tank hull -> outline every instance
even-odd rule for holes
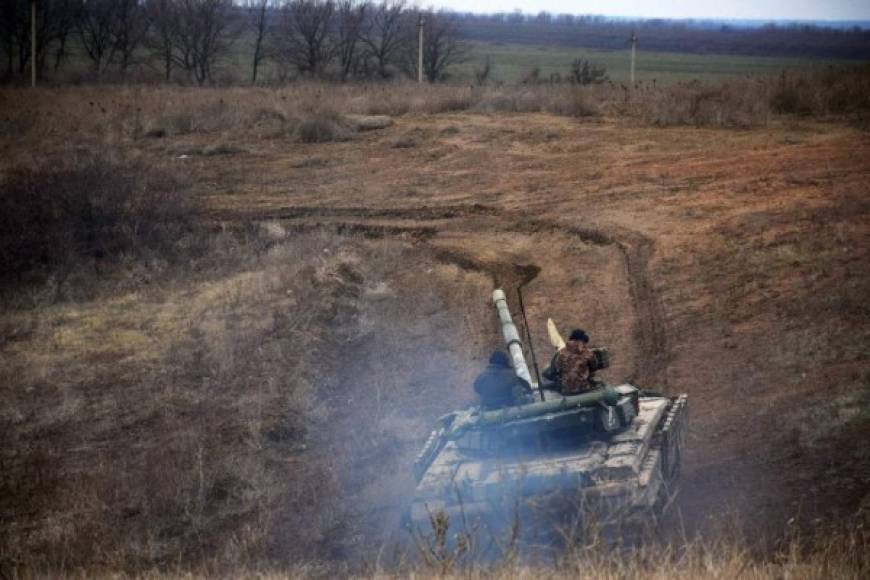
[[[564,438],[549,446],[488,451],[461,440],[447,440],[420,475],[408,521],[417,531],[428,528],[432,513],[442,512],[454,521],[480,520],[485,523],[505,520],[521,512],[528,518],[549,511],[573,517],[582,516],[585,511],[602,510],[610,514],[648,513],[653,516],[661,506],[662,499],[675,491],[687,420],[687,397],[640,396],[638,414],[628,426],[614,433],[597,433],[593,431]],[[549,425],[553,419],[546,414],[537,417],[542,425]],[[503,424],[492,435],[499,437],[511,424]]]

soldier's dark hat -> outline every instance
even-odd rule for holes
[[[589,343],[589,338],[585,331],[581,329],[573,329],[569,336],[569,340],[576,341],[580,341],[585,343]]]
[[[510,367],[510,361],[508,357],[504,352],[500,351],[496,351],[492,353],[489,359],[489,364],[499,366]]]

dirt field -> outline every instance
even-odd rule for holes
[[[865,191],[870,175],[870,140],[865,133],[834,125],[792,122],[750,132],[637,128],[610,121],[585,123],[548,116],[448,116],[402,119],[395,127],[351,142],[283,151],[254,142],[241,144],[251,152],[228,160],[191,162],[192,170],[218,187],[205,191],[217,216],[285,220],[288,224],[405,230],[463,267],[490,273],[495,283],[513,287],[527,265],[541,269],[527,287],[527,306],[537,344],[546,345],[544,322],[549,315],[567,325],[582,325],[617,354],[610,378],[633,380],[647,388],[689,393],[693,402],[692,437],[686,464],[683,506],[687,517],[702,518],[735,509],[746,519],[779,527],[795,515],[845,515],[868,489],[868,465],[851,468],[847,449],[837,458],[795,444],[796,431],[819,428],[796,412],[818,405],[838,415],[838,398],[857,396],[867,389],[868,297],[868,202]]]
[[[796,413],[817,405],[838,417],[838,399],[866,394],[868,330],[868,203],[865,190],[870,174],[870,140],[864,133],[837,126],[798,122],[747,132],[637,128],[614,122],[583,123],[547,116],[456,116],[402,119],[397,126],[350,143],[279,152],[246,142],[252,153],[229,163],[192,162],[195,172],[218,182],[218,191],[209,191],[211,204],[221,219],[241,215],[302,225],[325,224],[369,228],[387,227],[422,234],[418,244],[436,248],[465,268],[488,272],[496,284],[514,286],[527,265],[541,269],[525,290],[537,345],[547,344],[543,323],[549,315],[567,325],[582,325],[617,354],[610,379],[630,379],[648,388],[690,393],[693,405],[692,434],[685,470],[684,513],[694,520],[735,509],[746,519],[780,528],[792,515],[846,515],[866,491],[870,478],[867,464],[851,467],[848,448],[835,457],[795,444],[796,431],[826,428]],[[220,184],[232,174],[239,183],[229,191],[220,191]],[[297,166],[312,158],[323,161],[305,169]],[[398,142],[414,142],[411,148],[395,148]]]
[[[549,355],[544,322],[551,316],[564,328],[580,326],[614,354],[614,365],[603,378],[691,396],[691,427],[678,512],[689,532],[735,517],[757,538],[777,539],[794,520],[809,528],[852,521],[870,499],[870,448],[866,439],[870,393],[870,200],[870,133],[843,123],[782,119],[752,130],[650,127],[624,120],[598,117],[584,120],[541,114],[404,114],[386,129],[358,133],[345,142],[304,144],[264,138],[252,131],[224,135],[196,132],[165,138],[124,138],[112,143],[115,152],[188,176],[192,194],[206,201],[208,221],[229,230],[243,223],[265,223],[291,245],[303,239],[304,247],[286,258],[295,285],[320,275],[291,265],[306,252],[333,252],[354,270],[331,270],[333,290],[367,300],[367,308],[313,322],[333,345],[319,363],[330,370],[330,397],[344,397],[355,412],[330,411],[331,447],[339,458],[355,457],[343,488],[360,508],[351,516],[335,515],[334,555],[352,552],[374,528],[388,530],[409,485],[410,459],[434,416],[473,400],[469,382],[499,341],[488,300],[492,287],[524,285],[526,308],[542,364]],[[66,315],[52,332],[67,331],[74,347],[92,355],[109,331],[81,326],[110,306],[94,303],[77,306],[92,312],[80,319]],[[52,350],[38,333],[2,343],[7,373],[27,366],[26,357]],[[366,445],[349,437],[360,420],[378,422],[389,441]],[[160,338],[161,327],[136,327],[146,317],[128,311],[130,333]],[[322,327],[341,320],[367,330],[348,337]],[[223,308],[258,309],[240,294]],[[103,360],[128,360],[121,344]],[[196,310],[197,296],[187,295],[177,306]],[[232,143],[223,153],[201,154],[217,143]],[[266,265],[279,275],[283,263],[273,255]],[[390,382],[388,401],[380,400],[384,381]],[[18,393],[19,409],[34,404]]]

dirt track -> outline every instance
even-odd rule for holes
[[[200,158],[187,161],[218,221],[277,220],[291,230],[332,229],[338,232],[401,239],[437,260],[491,276],[493,284],[512,288],[525,281],[526,306],[541,360],[547,339],[543,323],[549,315],[565,326],[584,326],[597,344],[607,344],[617,356],[609,380],[629,379],[648,389],[690,393],[693,416],[681,506],[689,525],[736,511],[750,526],[778,531],[792,515],[836,517],[851,512],[868,490],[870,461],[856,464],[848,449],[832,456],[826,447],[802,445],[803,419],[794,411],[822,404],[818,384],[833,398],[866,380],[868,332],[867,313],[858,305],[867,290],[868,204],[863,192],[870,177],[870,136],[844,126],[802,123],[749,131],[641,128],[615,122],[587,122],[541,115],[505,116],[461,115],[405,118],[386,131],[361,135],[351,142],[284,148],[279,142],[243,142],[246,153],[225,159]],[[471,321],[489,329],[491,320]],[[818,299],[840,295],[839,303]]]

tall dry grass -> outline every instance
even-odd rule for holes
[[[229,565],[213,562],[197,568],[171,566],[163,570],[144,570],[134,574],[92,571],[69,574],[73,578],[138,578],[158,580],[181,578],[195,580],[214,577],[271,580],[346,577],[386,580],[402,578],[477,580],[537,579],[642,580],[710,580],[726,578],[748,578],[752,580],[780,580],[784,578],[863,580],[870,571],[870,544],[865,530],[859,530],[850,534],[836,534],[807,546],[805,542],[795,540],[784,543],[780,548],[762,556],[745,540],[734,538],[705,541],[698,539],[675,544],[652,544],[645,547],[618,550],[599,546],[574,546],[553,559],[538,561],[516,558],[443,569],[426,565],[417,560],[388,567],[375,561],[365,568],[352,570],[321,563],[294,564],[286,567],[247,565]]]
[[[470,381],[463,331],[464,314],[483,307],[482,278],[454,267],[440,266],[405,243],[362,234],[341,235],[329,230],[298,234],[272,222],[213,229],[198,225],[166,245],[170,257],[124,248],[125,259],[90,268],[92,256],[76,254],[44,265],[43,278],[20,287],[0,316],[0,400],[0,430],[5,444],[0,454],[0,571],[4,576],[145,573],[150,570],[286,566],[302,561],[343,562],[391,534],[413,480],[401,467],[410,463],[429,427],[425,420],[448,410],[419,389],[441,389]],[[152,214],[128,205],[130,191],[119,188],[124,203],[110,213],[121,225]],[[63,192],[61,173],[27,174],[25,191],[41,182]],[[103,241],[133,241],[125,225],[98,232]],[[74,215],[58,231],[87,236],[89,225]],[[54,274],[71,263],[77,267],[58,294]],[[425,281],[412,274],[427,259],[437,272]],[[72,180],[75,197],[87,199],[91,188],[79,191]],[[52,214],[57,207],[49,203],[33,206]],[[433,325],[450,336],[429,337]],[[473,304],[444,305],[474,296]],[[408,367],[421,347],[427,355]],[[118,188],[118,180],[107,178],[105,187]],[[55,228],[41,233],[52,243]]]
[[[201,88],[154,86],[84,86],[30,89],[7,87],[0,90],[0,128],[4,133],[21,137],[20,146],[32,145],[35,151],[40,140],[75,135],[82,144],[94,139],[105,143],[118,138],[156,138],[202,132],[232,139],[244,134],[255,138],[286,138],[307,141],[346,137],[354,129],[346,115],[374,115],[437,114],[464,111],[489,113],[540,112],[580,117],[617,116],[657,125],[685,125],[739,127],[764,125],[776,114],[794,114],[866,116],[870,106],[866,98],[870,74],[868,67],[848,67],[788,76],[736,79],[714,84],[694,82],[663,86],[642,82],[633,87],[612,83],[584,86],[545,83],[480,87],[456,85],[298,83],[274,88]]]
[[[0,180],[0,285],[20,284],[28,277],[55,276],[60,287],[76,268],[101,269],[125,260],[134,262],[173,261],[181,254],[192,255],[204,249],[191,247],[198,217],[194,203],[184,195],[183,187],[175,178],[143,166],[120,166],[109,163],[88,163],[78,167],[36,170],[26,169],[14,170]]]

